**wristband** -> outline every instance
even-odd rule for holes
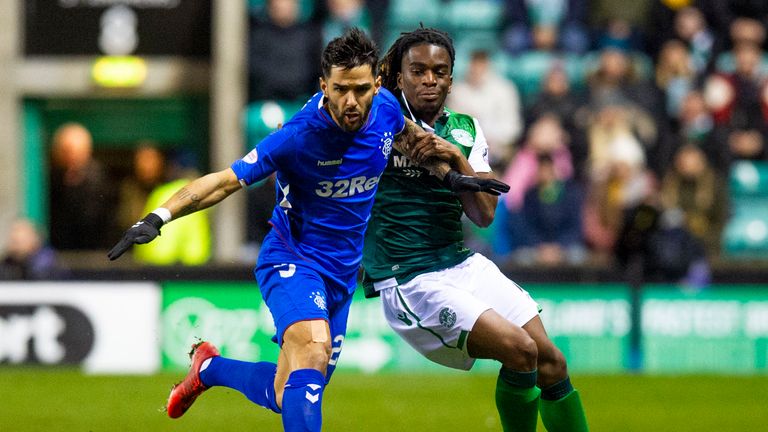
[[[156,215],[159,216],[164,224],[169,222],[172,218],[171,212],[166,208],[161,207],[152,211],[151,213]]]

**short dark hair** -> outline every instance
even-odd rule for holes
[[[370,65],[373,75],[377,75],[378,58],[377,47],[375,43],[363,31],[354,26],[343,35],[334,39],[327,45],[323,51],[321,59],[321,65],[323,77],[329,77],[333,66],[349,69],[365,65]]]
[[[422,27],[410,32],[403,32],[400,37],[396,40],[387,52],[381,62],[381,69],[382,85],[389,90],[393,92],[397,90],[397,76],[401,71],[401,65],[403,56],[411,47],[422,44],[431,44],[445,48],[450,57],[451,65],[451,73],[453,73],[455,58],[455,50],[452,39],[446,32],[433,28],[426,28]]]

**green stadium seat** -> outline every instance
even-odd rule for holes
[[[732,166],[729,177],[729,192],[731,199],[731,205],[732,215],[723,232],[723,252],[725,256],[736,258],[768,258],[768,163],[761,161],[737,161]]]
[[[272,132],[277,129],[278,125],[283,124],[292,116],[302,108],[304,102],[263,100],[253,102],[246,108],[244,117],[246,136],[247,140],[246,147],[251,148],[261,140]]]
[[[729,177],[729,191],[732,198],[737,199],[744,197],[751,197],[756,198],[760,197],[768,199],[768,162],[760,161],[737,161],[732,166]]]
[[[502,2],[491,0],[454,0],[445,5],[444,10],[443,23],[448,27],[454,30],[454,33],[458,35],[459,31],[465,29],[469,29],[486,30],[495,32],[499,31],[502,24],[503,14],[503,7]]]
[[[476,50],[483,50],[489,53],[493,58],[500,49],[499,37],[495,31],[475,30],[464,30],[454,32],[452,36],[456,53],[456,59],[454,69],[454,79],[463,77],[466,72],[472,52]]]
[[[723,252],[724,256],[734,258],[768,258],[768,208],[761,211],[751,211],[746,214],[737,214],[733,216],[727,224],[723,232]]]
[[[397,28],[397,35],[401,31],[411,31],[417,27],[422,23],[426,26],[439,26],[440,22],[440,13],[443,7],[440,0],[392,0],[389,6],[387,16],[387,24],[392,30],[393,34]]]
[[[554,64],[559,61],[569,78],[573,88],[579,88],[585,86],[586,68],[588,64],[582,57],[570,54],[558,55],[549,52],[537,51],[530,51],[518,56],[511,56],[507,54],[498,54],[494,60],[497,64],[504,68],[506,76],[515,83],[525,104],[530,103],[540,89],[542,81]]]

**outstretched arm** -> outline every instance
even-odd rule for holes
[[[178,190],[169,200],[164,203],[162,207],[168,209],[172,218],[177,218],[209,207],[216,204],[237,190],[241,189],[241,185],[238,180],[234,172],[230,167],[219,172],[211,173],[194,180],[187,185]]]
[[[111,261],[118,258],[134,244],[143,244],[151,241],[160,234],[161,226],[174,218],[178,218],[209,207],[214,205],[242,187],[231,167],[218,172],[211,173],[194,180],[180,189],[167,201],[161,207],[150,213],[127,230],[120,241],[109,251],[108,256]]]
[[[492,195],[497,195],[509,191],[509,186],[495,179],[475,176],[474,171],[469,174],[452,166],[448,159],[439,157],[444,151],[428,150],[434,147],[458,150],[448,142],[434,134],[426,132],[412,121],[406,118],[404,129],[397,137],[393,146],[401,153],[443,181],[446,187],[455,192],[486,192]],[[460,157],[466,161],[460,153]]]

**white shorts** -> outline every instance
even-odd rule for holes
[[[419,352],[432,361],[452,368],[470,370],[476,361],[467,353],[467,338],[479,316],[491,308],[515,325],[522,326],[538,314],[538,306],[526,291],[505,276],[493,262],[477,252],[463,262],[453,267],[439,271],[422,274],[399,286],[392,279],[376,285],[389,287],[380,290],[385,316],[391,328]]]

